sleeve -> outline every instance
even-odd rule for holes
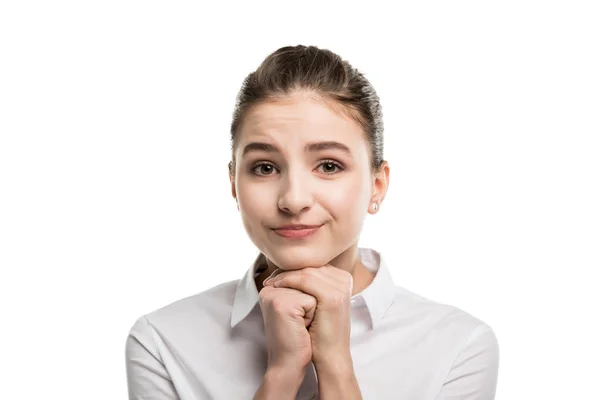
[[[179,400],[179,399],[170,377],[158,353],[153,336],[154,333],[152,328],[145,317],[141,317],[136,322],[131,329],[126,341],[126,361],[127,383],[129,398],[131,400]]]
[[[437,400],[494,400],[497,382],[499,362],[499,348],[497,339],[491,327],[483,323],[475,328],[458,355],[436,399]]]

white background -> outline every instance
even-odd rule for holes
[[[242,227],[228,184],[229,128],[235,97],[243,79],[268,54],[283,45],[312,44],[335,51],[365,73],[380,94],[384,110],[386,157],[391,166],[391,187],[379,214],[368,217],[360,245],[375,247],[385,255],[396,283],[431,299],[459,307],[492,325],[499,339],[501,353],[497,399],[590,399],[598,394],[600,344],[598,281],[600,234],[600,32],[597,2],[555,1],[363,3],[303,2],[170,2],[168,1],[4,1],[0,6],[0,134],[1,398],[126,399],[124,344],[129,329],[138,316],[225,281],[241,278],[257,252]]]

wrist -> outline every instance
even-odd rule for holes
[[[342,375],[347,374],[351,372],[353,373],[353,363],[351,354],[343,352],[342,353],[338,352],[339,353],[331,353],[314,359],[315,369],[322,372],[330,374]]]
[[[262,384],[254,398],[256,400],[272,400],[288,399],[292,400],[296,398],[296,395],[301,385],[305,375],[305,370],[303,369],[292,367],[285,367],[269,366],[263,378]]]
[[[338,357],[332,356],[324,359],[320,364],[315,364],[315,368],[317,373],[319,386],[319,391],[322,399],[329,398],[360,399],[362,398],[354,370],[351,356]]]
[[[274,381],[284,381],[289,382],[300,381],[300,382],[304,379],[305,373],[305,367],[285,366],[278,366],[272,365],[267,367],[267,370],[264,377]]]

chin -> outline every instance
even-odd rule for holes
[[[290,247],[272,248],[264,252],[271,261],[280,268],[286,270],[295,270],[310,267],[320,267],[326,265],[338,255],[326,250],[321,246],[299,246],[297,247]]]

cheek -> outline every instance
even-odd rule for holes
[[[355,177],[342,181],[334,188],[329,187],[327,191],[323,193],[323,200],[330,212],[339,222],[361,220],[363,219],[367,209],[370,196],[370,186],[367,180]]]
[[[271,197],[268,193],[267,188],[263,185],[252,184],[245,182],[239,182],[237,188],[238,198],[240,209],[244,223],[253,225],[259,223],[262,217],[269,214],[269,210],[273,207],[272,204]]]

